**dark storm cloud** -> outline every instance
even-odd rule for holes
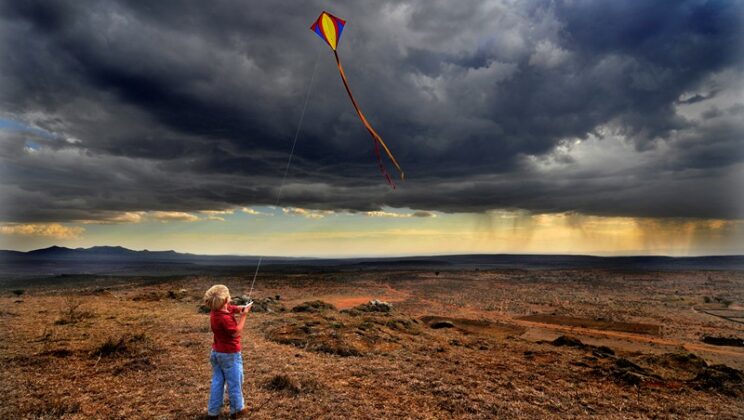
[[[50,134],[0,126],[2,170],[2,221],[53,221],[107,219],[118,212],[150,210],[192,211],[274,203],[311,75],[318,59],[313,89],[282,201],[283,205],[321,209],[367,211],[389,206],[452,212],[503,208],[547,212],[574,211],[589,214],[676,217],[744,217],[740,202],[732,197],[744,172],[740,100],[731,103],[731,92],[742,92],[742,4],[738,2],[659,2],[623,1],[519,2],[465,1],[456,6],[446,1],[364,2],[257,2],[184,0],[171,2],[4,1],[0,10],[0,118],[21,122]],[[339,49],[352,85],[368,117],[389,144],[409,176],[396,192],[390,191],[376,170],[370,141],[344,94],[329,50],[307,28],[323,8],[349,20]],[[609,147],[620,142],[633,145],[626,158],[641,163],[633,167],[609,162],[586,173],[600,155],[582,153],[575,139],[591,139]]]

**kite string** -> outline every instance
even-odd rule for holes
[[[317,52],[313,68],[304,103],[299,120],[292,144],[289,156],[275,202],[273,207],[277,207],[280,201],[284,186],[293,157],[298,138],[304,119],[304,117],[311,93],[320,55],[320,51]],[[260,255],[253,277],[248,296],[249,301],[252,294],[256,280],[258,274],[263,260],[263,255]]]

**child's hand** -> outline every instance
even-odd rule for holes
[[[254,302],[251,302],[244,306],[243,313],[246,313],[250,311],[252,307],[253,303]]]

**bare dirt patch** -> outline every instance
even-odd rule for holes
[[[598,330],[623,332],[637,334],[643,334],[655,336],[660,336],[662,331],[660,325],[642,323],[634,323],[602,320],[553,315],[536,314],[534,315],[523,316],[516,319],[534,322],[568,326],[593,329]]]
[[[340,297],[329,299],[329,303],[333,304],[335,306],[340,309],[349,309],[356,306],[366,303],[374,299],[372,296],[358,296],[354,297]]]

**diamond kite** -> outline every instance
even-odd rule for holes
[[[337,46],[346,23],[345,21],[324,11],[320,15],[310,29],[314,31],[317,35],[327,43],[333,51],[339,72],[346,90],[357,113],[360,119],[373,139],[374,149],[377,159],[379,167],[383,175],[392,188],[395,189],[395,184],[386,169],[383,163],[379,147],[382,146],[387,155],[399,173],[401,180],[404,180],[404,172],[387,146],[382,139],[370,124],[360,109],[351,91],[337,52]]]

